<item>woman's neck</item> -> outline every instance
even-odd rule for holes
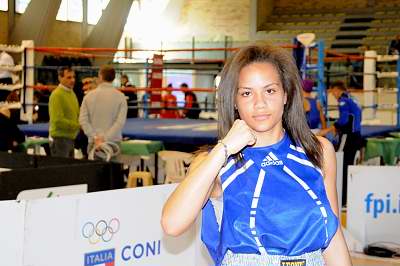
[[[284,137],[285,133],[285,131],[281,124],[279,124],[270,130],[266,132],[255,132],[256,137],[257,139],[256,144],[252,147],[262,147],[272,145],[280,141]]]

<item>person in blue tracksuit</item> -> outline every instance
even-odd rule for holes
[[[351,96],[347,91],[345,84],[341,81],[338,81],[331,84],[330,91],[338,101],[339,117],[337,121],[330,127],[320,132],[320,135],[324,135],[329,132],[333,132],[339,135],[339,143],[341,143],[345,135],[346,137],[345,144],[343,150],[344,154],[343,169],[343,184],[342,203],[345,207],[347,199],[347,175],[348,165],[353,165],[356,152],[363,146],[363,142],[361,134],[361,129],[362,111],[360,106]]]
[[[326,121],[325,116],[323,112],[322,107],[319,101],[314,97],[313,97],[311,93],[313,88],[313,81],[309,79],[304,79],[302,85],[303,83],[303,91],[304,103],[303,101],[304,108],[306,115],[307,122],[310,128],[310,129],[315,130],[321,128],[323,129],[326,128]]]
[[[270,266],[293,265],[311,266],[334,265],[347,266],[351,265],[348,251],[337,219],[338,211],[336,191],[336,175],[335,152],[331,143],[326,138],[314,136],[307,124],[303,107],[301,80],[297,68],[291,55],[281,48],[270,46],[246,46],[237,51],[224,67],[218,89],[218,118],[219,140],[216,145],[199,154],[192,162],[186,177],[169,197],[164,206],[161,219],[161,224],[166,234],[176,236],[183,233],[195,223],[197,217],[202,213],[201,238],[216,266]]]

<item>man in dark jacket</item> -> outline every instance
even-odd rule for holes
[[[18,127],[10,118],[10,111],[8,108],[2,107],[0,109],[0,151],[10,151],[8,150],[16,151],[19,144],[25,141],[25,136],[24,134]]]
[[[184,90],[185,96],[185,103],[183,112],[185,117],[187,118],[194,119],[198,119],[201,111],[199,108],[199,103],[198,103],[196,94],[188,89],[188,85],[186,83],[182,83],[180,87]]]

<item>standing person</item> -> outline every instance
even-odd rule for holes
[[[85,95],[92,90],[94,90],[97,86],[97,78],[95,77],[86,77],[82,79],[82,87],[84,94]]]
[[[4,66],[13,67],[14,65],[14,61],[11,55],[10,55],[4,51],[3,50],[0,54],[0,66]],[[0,70],[0,84],[5,84],[9,85],[13,84],[12,75],[10,71],[6,70]],[[0,102],[5,100],[10,92],[7,90],[0,90]]]
[[[326,121],[325,116],[323,112],[322,107],[319,101],[314,97],[311,94],[313,86],[313,81],[308,79],[304,79],[302,85],[303,83],[303,88],[302,93],[303,91],[304,103],[303,101],[304,108],[306,115],[307,122],[310,128],[311,129],[326,128]]]
[[[393,55],[399,55],[400,51],[400,34],[398,34],[395,39],[391,40],[390,44],[389,45],[388,54]]]
[[[186,90],[184,99],[185,99],[185,103],[183,113],[186,118],[194,119],[198,119],[201,111],[199,108],[199,106],[196,95],[194,92],[188,90],[188,86],[186,83],[182,83],[180,88]]]
[[[11,118],[11,114],[9,108],[4,106],[0,108],[0,151],[18,151],[18,145],[25,141],[25,137],[24,133],[20,130],[15,122]]]
[[[168,84],[167,88],[170,89],[165,92],[165,94],[162,98],[162,106],[163,108],[160,113],[160,118],[173,119],[181,118],[179,112],[177,108],[177,100],[176,96],[172,94],[172,84]]]
[[[74,158],[74,141],[80,129],[78,118],[79,118],[79,106],[78,101],[73,89],[75,82],[75,72],[69,67],[61,67],[58,71],[58,78],[60,83],[56,89],[51,94],[49,100],[49,115],[50,119],[49,126],[50,136],[52,139],[50,146],[52,156],[61,157],[67,157]]]
[[[129,80],[128,76],[124,73],[121,77],[120,84],[122,89],[124,89],[123,93],[124,93],[127,98],[128,106],[127,118],[134,118],[138,117],[138,111],[137,94],[136,92],[132,90],[136,87],[130,83]]]
[[[323,265],[336,266],[351,266],[349,255],[342,232],[338,224],[338,212],[336,188],[336,170],[335,152],[329,141],[312,133],[307,125],[303,110],[300,78],[293,58],[283,49],[270,46],[247,46],[236,52],[224,67],[218,91],[219,117],[218,123],[219,133],[219,142],[212,149],[199,155],[191,164],[188,174],[164,205],[161,222],[165,233],[172,235],[180,235],[192,225],[203,208],[202,239],[216,265],[243,265],[274,266],[287,265],[291,262],[300,262],[308,266]]]
[[[82,103],[79,121],[85,134],[88,138],[88,154],[94,149],[98,149],[105,142],[110,143],[119,144],[122,139],[122,130],[126,122],[127,108],[127,103],[124,94],[113,87],[112,83],[115,78],[115,69],[111,66],[105,65],[100,68],[99,75],[99,84],[97,88],[89,92],[84,98]]]
[[[344,156],[343,159],[343,182],[342,205],[345,206],[347,198],[347,177],[348,165],[353,165],[356,152],[362,147],[363,143],[361,135],[361,131],[362,111],[359,105],[353,100],[348,92],[344,82],[338,81],[331,84],[330,89],[331,92],[338,101],[339,111],[339,118],[333,125],[321,131],[319,135],[323,136],[331,132],[339,135],[339,143],[345,142],[343,149]]]
[[[81,128],[75,140],[75,148],[80,149],[84,158],[87,158],[88,156],[87,150],[88,146],[88,139],[84,132],[82,128]],[[78,98],[78,102],[82,103],[83,99],[83,98],[87,93],[96,88],[97,84],[96,85],[95,77],[86,77],[81,80],[82,86],[82,90],[83,94],[82,99],[79,100],[79,96]]]

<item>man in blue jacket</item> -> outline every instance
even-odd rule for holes
[[[339,113],[339,118],[333,125],[321,131],[318,135],[325,135],[330,132],[332,132],[339,135],[340,143],[345,142],[343,149],[344,154],[343,169],[343,183],[342,204],[345,205],[347,197],[347,171],[348,165],[353,165],[356,152],[363,146],[363,141],[361,135],[361,129],[362,111],[359,105],[349,94],[344,83],[340,81],[331,84],[330,89],[331,92],[338,101]],[[347,138],[344,141],[343,138]]]

